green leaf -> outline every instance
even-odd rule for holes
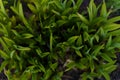
[[[94,1],[95,0],[91,0],[89,4],[89,7],[87,8],[89,16],[89,21],[92,22],[94,17],[96,17],[97,13],[97,9],[95,4]]]
[[[69,21],[65,20],[59,20],[55,23],[57,23],[59,27],[67,23]]]
[[[87,80],[88,78],[88,74],[89,73],[85,72],[81,75],[82,79],[83,80]]]
[[[62,12],[62,15],[66,15],[70,13],[73,9],[72,8],[68,8]]]
[[[53,1],[53,2],[58,9],[63,10],[63,7],[60,1]]]
[[[51,10],[53,13],[59,16],[60,16],[60,13],[54,10]]]
[[[17,9],[12,6],[10,7],[13,12],[17,15],[19,15],[19,11],[18,13]]]
[[[76,63],[76,67],[80,69],[81,70],[83,70],[87,68],[85,65],[79,62],[80,63]]]
[[[112,36],[110,36],[106,44],[106,48],[110,47],[112,43]]]
[[[5,42],[8,46],[14,45],[16,43],[14,41],[6,37],[2,37]]]
[[[100,14],[101,16],[105,17],[109,16],[107,14],[107,11],[105,1],[104,1],[102,5],[101,11]]]
[[[100,36],[96,35],[94,36],[97,42],[99,42],[99,37]]]
[[[1,43],[4,50],[8,53],[10,52],[8,47],[2,38],[0,38],[0,43]]]
[[[77,40],[76,44],[77,46],[81,46],[82,44],[82,36],[80,35]]]
[[[9,59],[9,55],[8,57],[7,53],[3,52],[5,51],[0,50],[0,56],[5,59]]]
[[[23,35],[22,33],[23,38],[27,38],[28,39],[34,37],[33,35],[28,33],[24,33]]]
[[[81,4],[82,4],[83,0],[77,0],[76,4],[75,4],[74,8],[78,10],[79,9]]]
[[[50,54],[50,52],[45,52],[43,53],[39,48],[37,49],[36,50],[37,54],[42,58],[43,58]]]
[[[76,54],[81,57],[83,57],[81,52],[79,50],[75,50]]]
[[[120,16],[116,16],[118,17],[109,18],[111,19],[107,20],[108,23],[113,23],[119,21],[120,21]]]
[[[48,80],[51,75],[52,75],[52,70],[50,69],[48,69],[44,75],[44,80]]]
[[[71,14],[68,18],[70,20],[74,20],[72,19],[77,17],[77,15],[75,14]]]
[[[46,53],[42,53],[41,57],[43,58],[51,53],[49,52],[44,52]]]
[[[120,48],[120,43],[116,43],[118,42],[114,43],[111,45],[111,46],[115,48]]]
[[[57,69],[58,63],[57,62],[53,64],[50,64],[51,69],[54,71],[55,71],[56,67]]]
[[[16,37],[21,37],[21,35],[15,30],[11,30],[14,34]]]
[[[37,11],[37,9],[35,8],[36,7],[31,4],[28,4],[29,9],[34,13],[38,12]]]
[[[66,41],[71,44],[74,43],[75,43],[76,39],[80,37],[78,36],[73,36],[71,37]]]
[[[7,36],[9,35],[8,31],[6,26],[1,23],[0,24],[0,25],[2,28],[4,35]]]
[[[19,11],[19,16],[22,18],[24,18],[23,10],[22,5],[21,3],[18,3],[19,7],[18,13]]]
[[[104,53],[102,53],[101,56],[103,59],[109,62],[113,62],[113,60],[109,57],[110,56]]]
[[[97,55],[100,51],[100,50],[104,48],[104,43],[103,45],[99,45],[96,47],[95,47],[93,52],[92,53],[93,56],[97,56]]]
[[[119,36],[120,34],[120,29],[119,29],[112,31],[108,33],[108,35],[117,36]],[[117,39],[118,39],[118,38],[117,37]]]
[[[90,35],[86,32],[84,32],[83,35],[84,39],[83,37],[84,41],[86,41],[90,39]]]
[[[7,64],[10,62],[6,60],[2,62],[0,68],[0,72],[4,70],[4,69],[7,65]]]
[[[106,80],[110,80],[110,77],[108,73],[106,72],[102,72],[102,74],[105,78]]]
[[[120,29],[120,24],[116,24],[115,23],[107,25],[104,27],[102,28],[107,31],[111,31],[115,30]]]
[[[41,64],[40,63],[39,67],[41,71],[45,73],[45,67]]]
[[[51,31],[50,36],[50,50],[52,53],[53,47],[53,33]]]
[[[78,13],[77,14],[78,16],[82,22],[88,25],[89,25],[89,21],[82,15]]]
[[[90,63],[89,63],[91,71],[92,72],[94,72],[95,67],[94,62],[91,58],[90,61]]]
[[[28,71],[26,72],[25,70],[21,76],[20,75],[20,80],[25,80],[28,79],[26,80],[30,79],[31,75],[32,74]]]
[[[67,63],[66,67],[67,65],[67,69],[64,71],[69,71],[69,70],[74,68],[76,65],[77,64],[73,61],[69,61],[71,62]]]
[[[38,74],[34,73],[32,75],[32,80],[37,80],[37,75]]]
[[[30,51],[31,49],[32,48],[26,47],[21,46],[13,45],[17,50],[24,51]]]
[[[12,59],[16,51],[14,49],[12,52],[11,50],[10,57]]]
[[[4,1],[0,0],[0,10],[7,16],[8,16],[4,7],[3,2]]]
[[[117,65],[111,65],[109,66],[104,68],[104,70],[109,73],[110,73],[116,69],[117,67]]]

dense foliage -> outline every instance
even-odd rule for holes
[[[1,57],[5,60],[1,63],[0,71],[4,71],[4,72],[9,80],[30,80],[28,79],[37,80],[61,80],[64,73],[72,69],[77,69],[83,72],[80,76],[81,80],[85,80],[89,79],[92,80],[96,77],[100,77],[104,76],[106,80],[110,80],[109,74],[116,69],[117,66],[115,64],[116,60],[116,55],[115,53],[119,51],[120,45],[120,24],[114,23],[120,20],[120,16],[115,17],[113,18],[109,18],[111,11],[107,11],[105,1],[102,5],[96,6],[93,0],[91,0],[87,9],[87,13],[83,13],[84,11],[80,13],[79,12],[80,5],[82,4],[82,0],[76,0],[78,1],[70,0],[18,0],[12,1],[15,3],[10,3],[11,7],[9,9],[6,5],[4,8],[5,2],[0,1],[0,42],[2,46],[0,53]]]

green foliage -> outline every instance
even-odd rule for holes
[[[2,45],[2,50],[0,50],[0,55],[4,60],[0,67],[0,71],[4,70],[8,80],[30,80],[28,79],[37,80],[60,80],[63,75],[65,71],[68,71],[74,68],[76,68],[83,71],[82,75],[81,73],[82,80],[86,80],[88,79],[92,80],[96,77],[105,76],[106,80],[110,80],[109,74],[116,69],[115,61],[116,55],[116,48],[120,48],[120,43],[119,37],[120,32],[119,27],[120,29],[120,24],[114,23],[120,20],[119,16],[109,19],[110,12],[107,12],[106,5],[104,1],[102,6],[96,6],[93,0],[91,0],[87,10],[88,12],[86,17],[85,14],[78,13],[79,8],[82,3],[82,0],[77,0],[76,2],[73,0],[31,0],[21,1],[19,0],[13,4],[7,12],[3,5],[2,0],[0,0],[0,35],[1,33],[0,42]],[[60,68],[62,64],[62,68],[67,70],[63,71]],[[28,7],[24,8],[23,3]],[[29,8],[30,12],[25,10]],[[12,16],[8,14],[13,13]]]
[[[120,1],[118,0],[105,0],[108,7],[113,9],[116,10],[120,9],[120,5],[119,7],[120,4]]]

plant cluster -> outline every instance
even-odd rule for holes
[[[120,34],[119,36],[120,30],[120,24],[114,23],[120,20],[120,16],[115,17],[109,19],[109,14],[110,16],[111,11],[107,11],[105,2],[100,6],[96,6],[93,0],[91,0],[87,9],[87,14],[82,13],[78,13],[81,3],[82,5],[82,0],[76,0],[78,1],[70,0],[17,0],[13,1],[12,5],[9,9],[5,8],[2,0],[0,0],[0,41],[2,48],[0,51],[0,55],[4,60],[0,67],[0,71],[4,70],[4,72],[9,80],[30,80],[28,79],[37,80],[61,80],[64,72],[68,71],[72,69],[77,69],[83,72],[80,76],[81,80],[85,80],[89,79],[92,80],[96,77],[100,77],[104,76],[106,80],[110,80],[109,74],[116,69],[117,66],[115,64],[116,60],[116,52],[119,51],[120,45]]]
[[[108,7],[108,8],[112,8],[112,9],[116,10],[120,9],[120,8],[119,4],[120,6],[120,1],[118,0],[105,0]]]

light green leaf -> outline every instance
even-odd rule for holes
[[[51,31],[50,36],[50,50],[52,53],[53,47],[53,33]]]
[[[66,67],[68,68],[64,71],[69,71],[69,70],[74,68],[76,65],[77,64],[73,61],[69,61],[71,62],[67,63]]]
[[[82,57],[82,53],[78,50],[75,50],[76,54],[81,57]]]
[[[79,36],[73,36],[71,37],[66,41],[71,44],[74,43]]]
[[[20,3],[18,3],[19,7],[18,13],[19,11],[19,16],[22,18],[24,18],[23,9],[22,4]]]
[[[17,50],[24,51],[30,51],[31,49],[32,48],[26,47],[21,46],[13,45]]]
[[[0,68],[0,72],[4,70],[4,69],[7,65],[7,64],[10,62],[6,60],[2,62]]]
[[[1,23],[0,24],[0,25],[2,28],[4,35],[7,36],[9,35],[7,28],[7,26],[6,26]]]
[[[115,48],[120,48],[120,43],[116,43],[118,42],[114,43],[111,45],[111,46]]]
[[[109,18],[111,19],[107,20],[108,23],[113,23],[119,21],[120,21],[120,16],[116,16],[118,17]]]
[[[30,79],[31,75],[31,74],[29,71],[25,72],[25,70],[21,76],[20,75],[20,80],[25,80],[28,79],[26,80]]]
[[[51,75],[52,75],[52,70],[50,69],[48,69],[44,75],[44,80],[48,80]]]
[[[74,7],[76,7],[74,8],[78,10],[79,9],[81,4],[82,4],[83,0],[77,0],[77,1]]]
[[[37,54],[42,58],[43,58],[50,54],[50,52],[45,52],[43,53],[40,49],[36,49]]]
[[[107,31],[111,31],[116,30],[120,28],[120,24],[117,24],[113,23],[115,24],[110,24],[103,27],[104,30]]]
[[[80,63],[76,63],[76,67],[80,69],[81,70],[83,70],[87,68],[86,65],[83,64],[79,62]]]
[[[82,22],[86,24],[89,25],[89,21],[82,15],[78,13],[77,14],[81,21],[84,21]]]
[[[93,56],[97,56],[97,55],[100,51],[100,50],[104,48],[104,44],[102,45],[98,45],[98,46],[94,48],[94,50],[92,54]]]
[[[82,44],[82,36],[80,35],[77,40],[76,44],[77,46],[81,46]]]
[[[103,72],[102,74],[105,78],[106,80],[110,80],[110,77],[108,73],[107,72]]]
[[[16,37],[21,37],[21,35],[15,30],[11,30],[14,34]]]
[[[49,52],[45,52],[41,54],[42,59],[43,58],[51,53]]]
[[[108,35],[117,36],[119,36],[120,34],[120,29],[116,29],[118,30],[114,30],[108,33]],[[117,37],[117,39],[118,39],[118,38]]]
[[[110,56],[104,53],[102,53],[101,56],[103,59],[109,62],[113,62],[113,60],[109,57]]]
[[[14,45],[16,43],[14,41],[6,37],[2,37],[5,42],[8,46]]]
[[[8,47],[2,38],[0,38],[0,43],[2,44],[3,50],[5,50],[8,54],[10,52]]]
[[[117,65],[111,65],[109,66],[104,68],[104,70],[109,73],[110,73],[116,69],[117,67]]]
[[[10,7],[13,12],[17,15],[19,15],[19,11],[18,13],[17,9],[12,6]]]
[[[0,10],[7,16],[8,16],[4,7],[3,2],[4,1],[0,0]]]
[[[56,67],[57,69],[58,63],[57,62],[53,64],[50,64],[51,69],[54,71],[55,71]]]
[[[8,57],[7,53],[3,52],[5,51],[0,50],[0,56],[5,59],[9,59],[9,55]]]
[[[110,36],[106,44],[106,48],[110,47],[112,43],[112,36]]]
[[[102,5],[101,11],[100,14],[102,17],[107,17],[108,15],[107,16],[107,11],[105,1],[104,1]]]
[[[28,33],[24,33],[23,35],[22,33],[23,38],[27,38],[28,39],[34,37],[33,35]]]
[[[15,53],[15,50],[13,50],[12,52],[11,50],[10,57],[12,59]]]
[[[94,62],[91,58],[90,61],[90,63],[89,63],[91,71],[92,72],[94,72],[95,67]]]
[[[84,41],[86,41],[90,39],[90,35],[86,32],[84,32],[83,35],[84,39],[83,37]]]
[[[59,16],[60,16],[60,13],[54,10],[51,10],[53,13]]]
[[[28,4],[29,9],[34,13],[38,12],[37,11],[37,9],[35,8],[36,7],[31,4]]]
[[[40,63],[39,67],[41,71],[45,73],[45,67],[41,64]]]

